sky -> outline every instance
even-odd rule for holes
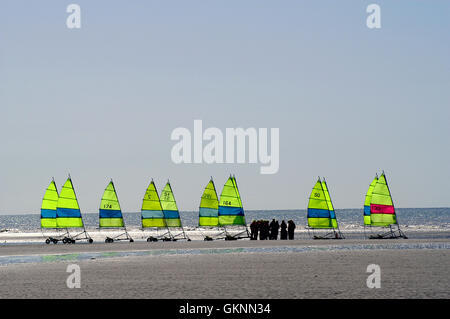
[[[147,186],[153,177],[159,190],[170,180],[180,210],[197,210],[204,187],[213,175],[219,193],[229,174],[235,174],[245,209],[305,209],[318,175],[326,177],[335,208],[362,208],[365,193],[375,174],[385,170],[396,207],[450,207],[450,150],[449,146],[450,126],[450,1],[310,1],[226,0],[116,1],[46,0],[38,1],[2,0],[0,8],[0,214],[38,213],[45,190],[53,176],[60,189],[70,172],[82,212],[97,212],[102,194],[110,178],[114,180],[123,211],[138,212]],[[277,174],[260,175],[260,164],[175,164],[170,157],[175,142],[170,139],[173,130],[182,126],[193,132],[194,120],[202,120],[204,128],[279,128],[280,165]],[[77,3],[81,9],[81,29],[70,29],[66,27],[67,5]],[[380,4],[381,29],[368,29],[366,7],[372,3]]]

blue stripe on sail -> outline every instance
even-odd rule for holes
[[[370,206],[364,206],[364,215],[366,216],[370,216],[371,214],[370,210]]]
[[[244,211],[242,207],[233,207],[223,206],[219,206],[218,215],[221,216],[244,216]]]
[[[330,213],[329,211],[324,209],[320,209],[308,208],[307,214],[307,218],[330,218]]]
[[[203,208],[202,206],[199,210],[199,216],[202,217],[218,217],[218,209],[212,208]]]
[[[81,213],[79,209],[60,208],[57,208],[57,212],[56,210],[57,217],[70,218],[81,218]]]
[[[45,209],[41,209],[41,218],[56,218],[56,210]]]
[[[141,215],[142,219],[163,218],[164,218],[164,213],[160,210],[142,210]]]
[[[180,219],[180,216],[178,211],[176,211],[164,210],[164,218],[167,219]]]
[[[330,218],[332,219],[336,219],[335,211],[333,210],[331,211],[330,212]]]
[[[99,212],[99,217],[102,218],[122,218],[122,214],[121,210],[110,210],[100,209]]]

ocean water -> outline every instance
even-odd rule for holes
[[[406,230],[429,231],[450,231],[450,208],[399,208],[397,211],[397,217],[402,229]],[[245,212],[248,225],[253,220],[257,220],[261,219],[270,220],[275,219],[281,221],[293,220],[297,226],[297,230],[305,229],[307,223],[306,216],[306,210],[250,210]],[[5,230],[17,232],[36,232],[40,231],[40,214],[8,215],[3,213],[0,217],[0,230]],[[336,213],[341,231],[363,231],[363,214],[362,209],[338,209]],[[198,211],[182,211],[180,213],[183,225],[187,229],[193,229],[197,227],[198,221]],[[141,221],[140,213],[124,213],[124,218],[127,228],[132,229],[139,229]],[[83,213],[83,219],[87,229],[94,229],[98,228],[98,213]]]

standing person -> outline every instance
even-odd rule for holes
[[[254,240],[258,240],[259,235],[260,237],[261,228],[261,224],[259,220],[258,219],[255,223],[255,235]]]
[[[273,240],[277,240],[278,238],[278,234],[280,226],[278,220],[276,220],[275,223],[273,233]]]
[[[256,229],[256,239],[258,239],[258,234],[259,232],[259,236],[261,240],[262,232],[262,225],[261,220],[258,220],[256,226],[257,224]]]
[[[264,240],[265,238],[264,222],[263,220],[259,220],[258,222],[259,230],[259,238],[260,240]]]
[[[276,223],[274,218],[270,223],[269,227],[270,229],[269,239],[272,240],[273,240],[275,235],[275,231]]]
[[[263,220],[261,220],[260,225],[260,240],[264,240],[266,239],[265,226],[265,221]]]
[[[280,240],[287,240],[288,236],[287,227],[288,227],[284,220],[283,219],[280,226],[281,230],[280,235]]]
[[[257,232],[257,224],[255,220],[254,219],[250,225],[250,229],[251,233],[250,238],[252,240],[256,240],[257,238],[258,233]]]
[[[266,239],[270,239],[270,225],[269,221],[267,221],[265,222],[266,226],[265,226],[266,228]]]
[[[260,235],[260,239],[263,240],[267,240],[269,235],[269,222],[267,221],[262,221],[262,223]]]
[[[288,223],[288,232],[289,240],[293,240],[294,238],[294,231],[296,227],[295,223],[291,220],[289,220]]]

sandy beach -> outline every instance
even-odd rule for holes
[[[31,244],[0,245],[0,275],[2,282],[0,298],[227,298],[440,298],[450,298],[450,278],[447,273],[450,262],[450,239],[423,240],[419,239],[403,240],[349,240],[334,241],[295,240],[291,241],[225,241],[159,242],[155,243],[139,242],[132,243],[57,245]],[[366,282],[370,273],[366,273],[368,264],[378,264],[381,270],[381,288],[368,289]],[[69,274],[66,267],[71,264],[79,265],[81,288],[69,289],[66,283]]]

